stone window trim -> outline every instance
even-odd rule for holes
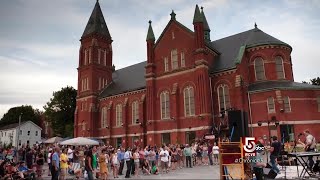
[[[169,91],[164,91],[160,93],[160,109],[161,119],[170,119],[170,95]]]
[[[182,51],[180,54],[181,63],[180,61],[181,64],[181,66],[183,69],[186,65],[185,64],[185,53]]]
[[[178,53],[177,49],[172,49],[171,52],[171,69],[174,70],[178,69],[179,68],[178,59]]]
[[[107,107],[103,107],[101,110],[101,128],[104,128],[108,126],[107,123]]]
[[[283,102],[284,112],[288,113],[286,112],[291,112],[291,105],[290,98],[287,96],[286,95],[283,99]]]
[[[194,99],[195,101],[194,94],[194,88],[191,86],[186,86],[188,87],[184,88],[183,92],[184,98],[184,113],[185,117],[195,116],[195,104]]]
[[[222,109],[223,108],[225,110],[231,107],[230,97],[229,86],[225,84],[220,84],[217,89],[218,101],[219,109],[219,113]],[[227,114],[226,111],[223,113]]]
[[[285,75],[284,64],[283,58],[280,56],[276,56],[275,59],[275,65],[277,77],[279,79],[285,79]]]
[[[117,104],[116,107],[116,127],[121,127],[122,125],[122,121],[123,123],[122,118],[122,104]]]
[[[166,56],[164,59],[164,72],[168,72],[169,70],[169,64],[168,59]]]
[[[275,113],[275,105],[274,98],[272,97],[268,97],[267,101],[267,105],[268,113]]]
[[[132,107],[131,105],[132,111],[132,125],[136,125],[136,123],[137,125],[136,120],[139,119],[139,104],[138,100],[136,100],[132,102]]]

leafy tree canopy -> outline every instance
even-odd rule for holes
[[[315,78],[311,79],[310,78],[310,82],[302,81],[302,83],[313,84],[311,85],[316,85],[320,86],[320,77]]]
[[[15,107],[9,109],[7,113],[4,114],[0,121],[0,126],[3,126],[19,122],[19,117],[21,114],[21,122],[26,121],[31,121],[38,125],[40,124],[40,121],[42,113],[41,111],[37,109],[32,109],[34,108],[30,105],[24,105]]]
[[[69,86],[68,86],[64,88],[63,87],[60,91],[54,92],[53,91],[53,96],[50,100],[44,107],[45,111],[45,115],[48,120],[51,124],[54,134],[55,135],[63,137],[72,137],[73,135],[74,113],[76,105],[76,100],[77,92],[73,87]]]

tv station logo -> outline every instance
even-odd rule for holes
[[[255,137],[244,137],[243,142],[244,155],[245,157],[249,157],[256,156],[256,151],[263,151],[264,149],[264,147],[256,146],[255,139],[256,141]]]

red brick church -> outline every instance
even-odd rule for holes
[[[171,18],[159,37],[155,37],[150,20],[146,40],[147,60],[115,71],[114,63],[118,60],[112,57],[112,38],[106,23],[98,1],[97,1],[80,40],[81,44],[79,52],[78,85],[77,107],[75,113],[75,125],[74,132],[75,136],[93,137],[113,145],[131,145],[135,143],[147,144],[178,143],[190,143],[197,138],[202,138],[207,134],[214,134],[222,136],[223,129],[230,133],[229,111],[242,110],[240,121],[246,118],[245,128],[254,136],[265,136],[276,135],[290,141],[305,129],[309,129],[318,139],[320,124],[320,87],[311,85],[294,82],[291,57],[292,47],[288,44],[264,32],[255,25],[253,29],[220,39],[212,41],[209,35],[215,32],[210,30],[203,8],[196,6],[193,21],[193,31],[179,22],[175,14],[172,10]]]

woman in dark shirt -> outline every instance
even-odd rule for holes
[[[89,180],[93,180],[94,179],[93,176],[93,171],[92,162],[93,156],[92,151],[91,149],[87,151],[85,161],[85,170],[87,171],[88,177]]]

